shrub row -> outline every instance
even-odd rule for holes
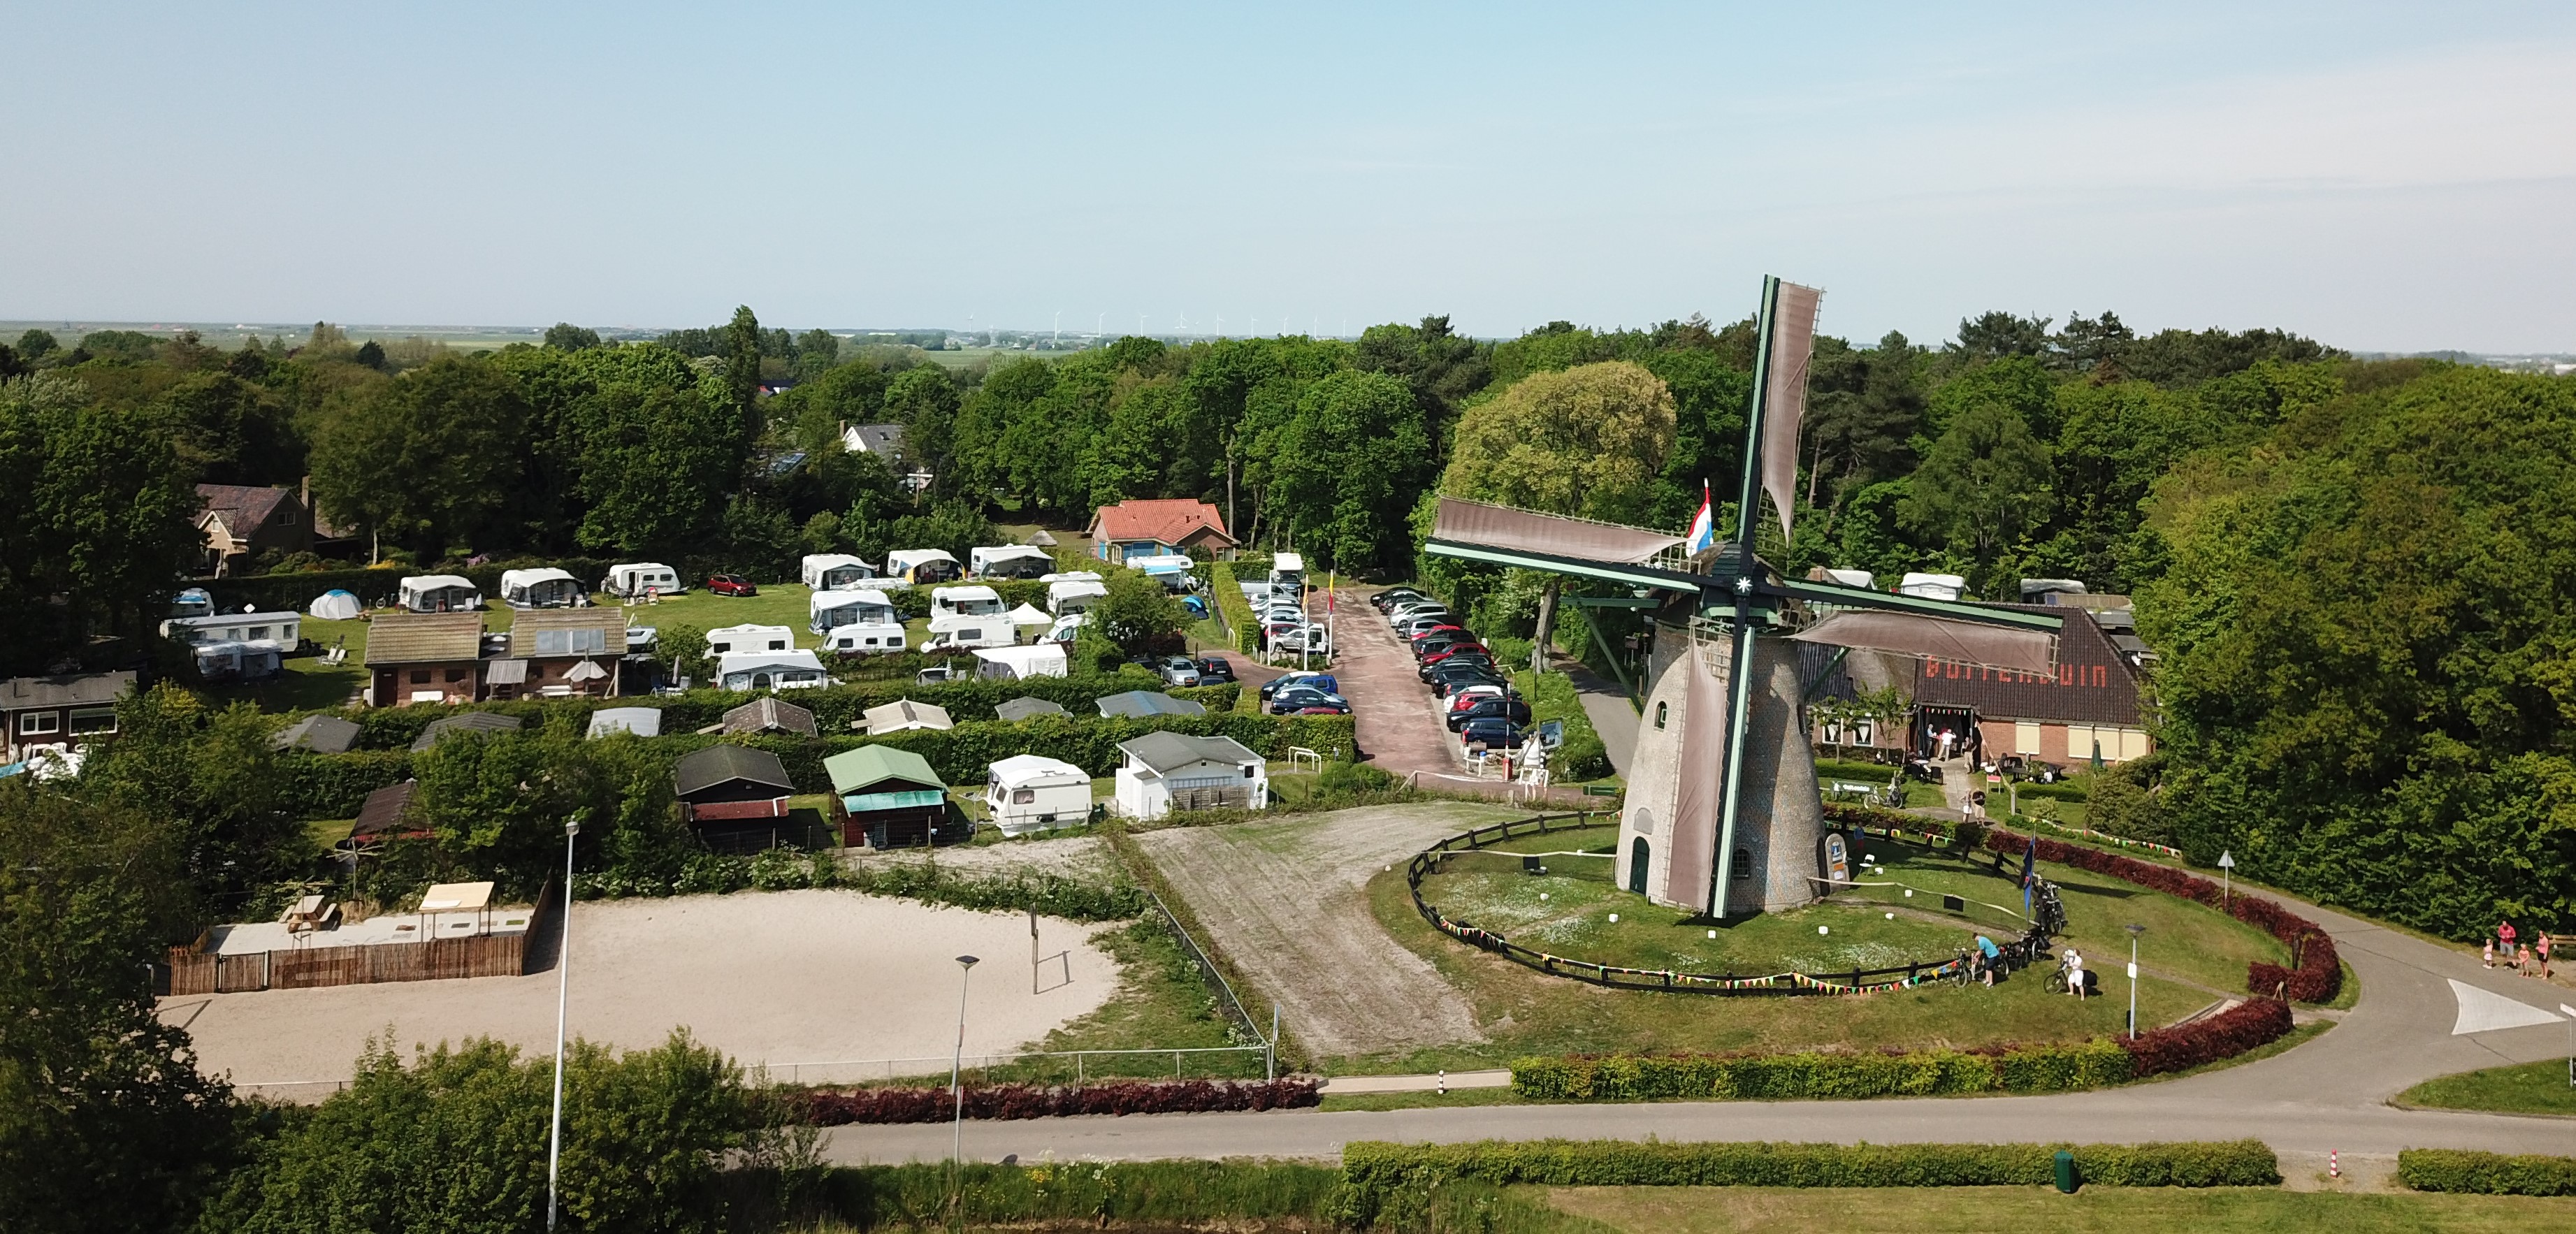
[[[2576,1158],[2539,1155],[2513,1155],[2449,1149],[2409,1149],[2399,1152],[2398,1179],[2405,1186],[2416,1191],[2485,1194],[2551,1196],[2576,1196]]]
[[[1563,781],[1588,781],[1610,776],[1613,770],[1606,754],[1606,747],[1583,710],[1580,695],[1568,676],[1557,673],[1534,674],[1526,670],[1512,673],[1513,682],[1531,707],[1532,726],[1552,719],[1564,722],[1563,744],[1550,755],[1551,778]]]
[[[837,1220],[768,1226],[737,1220],[728,1228],[932,1231],[951,1228],[1067,1231],[1103,1227],[1156,1231],[1324,1228],[1313,1218],[1343,1186],[1337,1169],[1315,1164],[1180,1160],[1123,1162],[1039,1160],[1020,1165],[923,1163],[847,1167],[831,1170],[816,1181],[818,1207]],[[777,1185],[746,1169],[727,1177]]]
[[[405,750],[362,750],[338,755],[317,755],[294,750],[281,753],[277,759],[279,808],[291,818],[302,820],[354,818],[368,793],[411,777],[411,755]]]
[[[787,692],[779,697],[813,712],[821,731],[841,734],[869,708],[904,699],[940,706],[958,721],[997,719],[998,704],[1027,695],[1059,704],[1081,718],[1097,718],[1097,698],[1140,689],[1157,690],[1200,703],[1214,713],[1233,710],[1242,687],[1236,683],[1166,690],[1159,678],[1139,668],[1121,673],[1005,681],[974,679],[925,685],[904,681],[873,681]],[[396,707],[353,709],[346,714],[361,726],[358,749],[405,749],[431,722],[464,711],[486,711],[519,717],[533,725],[556,718],[585,726],[591,712],[605,707],[648,706],[662,711],[664,733],[684,733],[719,723],[725,712],[762,697],[762,693],[702,689],[679,695],[607,699],[584,698],[500,701],[457,706],[419,704]]]
[[[1723,1099],[1838,1099],[1996,1092],[2058,1092],[2118,1083],[2132,1076],[2131,1056],[2111,1041],[2093,1041],[2067,1045],[2019,1046],[1982,1051],[1937,1050],[1848,1053],[1835,1052],[1531,1057],[1512,1062],[1513,1089],[1528,1098],[1581,1100]]]
[[[1141,889],[1129,881],[1092,882],[1053,873],[1020,871],[1005,876],[970,877],[930,860],[849,864],[828,855],[774,849],[752,856],[692,855],[675,879],[613,870],[576,875],[576,899],[610,899],[688,894],[729,894],[747,889],[780,890],[835,887],[981,911],[1030,912],[1083,922],[1127,920],[1143,915],[1150,901]]]
[[[2287,1035],[2294,1027],[2289,1005],[2266,996],[2253,998],[2216,1015],[2192,1023],[2156,1029],[2117,1043],[2131,1056],[2132,1075],[2139,1078],[2189,1069],[2245,1053]]]
[[[1115,1081],[1078,1086],[970,1085],[963,1088],[963,1116],[975,1119],[1006,1120],[1069,1116],[1265,1110],[1310,1107],[1319,1104],[1320,1081],[1312,1078],[1285,1078],[1273,1081]],[[886,1087],[803,1092],[790,1098],[796,1119],[822,1127],[858,1123],[917,1123],[947,1121],[952,1117],[952,1096],[945,1087]]]
[[[370,607],[394,603],[403,576],[428,573],[458,573],[472,581],[490,602],[497,602],[501,575],[509,569],[555,566],[566,570],[587,589],[606,576],[612,562],[601,559],[559,558],[552,559],[499,562],[453,570],[424,570],[393,565],[249,576],[200,581],[192,585],[205,588],[218,608],[239,611],[243,605],[254,605],[261,611],[301,611],[321,594],[334,589],[348,591]]]
[[[1257,657],[1259,653],[1259,625],[1248,601],[1240,589],[1238,578],[1229,562],[1215,562],[1209,568],[1210,584],[1220,615],[1234,637],[1236,651],[1246,656]]]
[[[2249,964],[2248,989],[2267,998],[2283,992],[2294,1001],[2318,1003],[2334,1000],[2341,988],[2341,964],[2331,937],[2315,923],[2294,914],[2275,901],[2255,896],[2231,897],[2220,884],[2173,867],[2042,837],[2034,842],[2037,859],[2105,875],[2229,912],[2238,919],[2269,933],[2291,950],[2294,969],[2259,961]],[[2017,856],[2032,849],[2033,839],[1998,829],[1986,835],[1986,847],[2005,856]]]
[[[2080,1180],[2108,1185],[2204,1187],[2273,1185],[2280,1181],[2277,1158],[2261,1141],[2251,1140],[2114,1145],[1970,1144],[1668,1143],[1653,1141],[1488,1141],[1454,1144],[1399,1144],[1355,1140],[1343,1148],[1343,1175],[1356,1224],[1374,1222],[1392,1201],[1454,1182],[1564,1186],[1672,1186],[1877,1187],[2036,1186],[2052,1181],[2054,1152],[2070,1147]]]

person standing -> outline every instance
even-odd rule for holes
[[[2497,935],[2501,951],[2509,962],[2517,939],[2517,931],[2509,919],[2500,919]]]
[[[2496,942],[2494,937],[2490,936],[2483,941],[2482,949],[2484,966],[2491,971],[2495,966]]]
[[[2516,950],[2513,966],[2519,975],[2526,976],[2531,976],[2533,971],[2531,960],[2531,947],[2527,944],[2519,944]]]
[[[2066,958],[2069,992],[2080,1001],[2085,997],[2085,975],[2082,958],[2079,952],[2071,948],[2066,952]]]
[[[2534,951],[2538,964],[2538,975],[2544,980],[2551,980],[2551,952],[2553,948],[2553,939],[2547,931],[2543,931],[2538,936]]]

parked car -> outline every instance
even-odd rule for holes
[[[731,574],[714,574],[706,579],[706,589],[714,595],[733,597],[749,597],[758,595],[758,586],[739,575]]]
[[[1459,729],[1462,744],[1470,748],[1481,745],[1489,749],[1517,749],[1524,743],[1524,735],[1520,726],[1504,718],[1488,718],[1471,721]]]
[[[1422,663],[1426,666],[1442,663],[1459,656],[1482,657],[1490,661],[1491,653],[1489,648],[1479,642],[1461,641],[1426,650],[1422,656]]]
[[[1177,687],[1187,687],[1201,684],[1201,676],[1196,662],[1184,656],[1170,656],[1163,658],[1154,666],[1166,684]]]
[[[1398,624],[1395,628],[1401,636],[1410,641],[1425,634],[1446,630],[1464,630],[1464,627],[1446,615],[1442,614],[1416,617]]]
[[[1433,665],[1426,665],[1417,670],[1417,678],[1427,684],[1435,681],[1442,675],[1439,670],[1444,668],[1467,669],[1486,676],[1501,677],[1500,672],[1495,667],[1489,657],[1477,653],[1449,658]]]
[[[1473,705],[1478,699],[1516,697],[1508,685],[1496,684],[1472,684],[1462,686],[1451,692],[1446,701],[1447,709],[1453,712]]]
[[[1329,656],[1332,648],[1330,634],[1321,624],[1309,624],[1301,627],[1284,631],[1272,638],[1272,646],[1278,650],[1294,652],[1302,651]]]
[[[1527,725],[1531,718],[1531,711],[1527,704],[1520,699],[1501,697],[1489,697],[1476,700],[1468,707],[1450,712],[1445,718],[1448,727],[1453,731],[1461,731],[1469,724],[1482,720],[1495,719],[1506,720],[1515,725]]]
[[[1425,662],[1435,655],[1464,648],[1484,649],[1472,632],[1461,631],[1437,631],[1411,643],[1411,649],[1418,663]]]
[[[1200,685],[1233,683],[1238,680],[1229,661],[1220,656],[1206,656],[1197,661],[1200,671]]]
[[[1446,665],[1436,668],[1427,679],[1436,695],[1445,697],[1466,686],[1489,684],[1508,687],[1509,680],[1488,665],[1465,664],[1452,666]]]
[[[1272,698],[1277,691],[1298,685],[1308,685],[1334,695],[1339,695],[1339,686],[1334,674],[1319,672],[1292,672],[1263,683],[1258,690],[1259,697],[1265,700]]]
[[[1389,611],[1388,616],[1390,624],[1399,627],[1411,621],[1426,617],[1437,617],[1448,620],[1449,612],[1445,606],[1435,603],[1402,604]]]
[[[1274,695],[1268,706],[1269,713],[1274,715],[1295,714],[1349,714],[1350,707],[1347,701],[1336,695],[1312,688],[1291,688]]]
[[[1387,612],[1400,603],[1424,601],[1430,599],[1424,592],[1408,587],[1394,587],[1375,593],[1368,597],[1368,602],[1382,613]]]

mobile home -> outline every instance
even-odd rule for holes
[[[667,564],[645,562],[613,565],[600,587],[602,592],[625,599],[677,595],[685,590],[676,571]]]
[[[1038,755],[1014,755],[990,764],[986,802],[991,820],[1007,837],[1087,822],[1091,806],[1091,779],[1079,766]]]
[[[1283,588],[1303,591],[1305,571],[1301,555],[1291,552],[1281,552],[1274,555],[1268,580],[1274,589]]]
[[[399,606],[414,613],[428,613],[475,610],[482,606],[479,590],[468,578],[456,575],[406,576],[399,581]]]
[[[1076,579],[1049,583],[1048,601],[1050,610],[1059,616],[1065,616],[1085,611],[1093,604],[1106,597],[1107,589],[1103,582]]]
[[[1012,646],[1017,642],[1016,627],[1003,616],[997,614],[988,616],[956,616],[932,619],[929,624],[929,634],[918,646],[924,652]]]
[[[984,679],[1007,680],[1041,677],[1063,677],[1068,675],[1068,660],[1062,643],[1042,642],[1034,645],[975,649],[974,654],[978,661],[977,676]]]
[[[907,650],[908,631],[903,624],[895,622],[864,622],[834,627],[824,635],[820,650],[846,655],[884,654]]]
[[[858,557],[847,554],[815,554],[802,557],[801,576],[806,586],[816,591],[845,590],[876,577],[876,567]]]
[[[1002,616],[1006,609],[997,592],[989,587],[976,585],[937,588],[932,594],[930,616],[934,621],[942,617],[961,616]]]
[[[502,599],[513,608],[526,609],[571,607],[583,601],[584,597],[576,580],[566,571],[551,567],[504,571],[501,580]]]
[[[795,650],[793,631],[786,626],[744,624],[708,630],[705,635],[707,654],[712,655],[754,651],[769,652]]]

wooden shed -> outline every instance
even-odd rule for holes
[[[814,843],[807,827],[794,821],[787,801],[794,788],[781,760],[769,751],[720,743],[682,756],[675,765],[675,790],[685,819],[709,850],[722,853],[753,853],[780,846],[804,847]]]
[[[842,829],[844,845],[855,847],[862,841],[877,849],[933,846],[960,843],[971,837],[971,823],[947,801],[947,788],[922,755],[886,746],[870,745],[835,754],[823,761],[832,786],[834,822]]]

